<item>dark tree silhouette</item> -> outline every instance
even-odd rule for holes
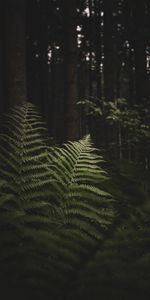
[[[10,105],[17,103],[23,103],[26,99],[27,92],[26,79],[26,32],[25,19],[26,13],[25,4],[25,0],[15,0],[13,1],[9,0],[5,0],[5,12],[4,10],[5,17],[5,50],[6,52],[5,57],[6,79],[7,85],[6,89],[7,95],[7,100]]]
[[[77,91],[77,30],[76,32],[77,24],[77,14],[76,10],[77,6],[77,0],[70,1],[68,0],[64,0],[64,72],[65,88],[64,92],[65,98],[65,139],[73,140],[77,139],[79,134],[78,131],[78,119],[77,106],[76,106],[78,94]]]

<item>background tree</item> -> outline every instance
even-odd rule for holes
[[[77,1],[75,0],[71,1],[67,0],[64,0],[64,72],[65,90],[64,88],[65,104],[65,139],[75,140],[78,138],[79,134],[78,122],[77,103],[78,94],[77,85],[77,43]]]
[[[4,4],[4,13],[5,43],[5,76],[6,74],[5,80],[7,84],[6,91],[6,99],[10,105],[18,103],[23,103],[26,99],[27,95],[26,74],[26,32],[25,19],[26,15],[25,4],[25,0],[17,0],[11,1],[7,0]]]
[[[149,27],[150,5],[148,0],[136,5],[135,1],[118,0],[114,1],[95,0],[57,1],[28,0],[20,2],[7,1],[3,2],[1,22],[4,23],[1,29],[1,39],[3,43],[1,50],[1,63],[4,67],[1,76],[1,95],[6,95],[7,101],[2,101],[1,106],[6,106],[6,102],[21,101],[26,98],[38,105],[47,121],[50,134],[60,143],[68,138],[73,139],[90,131],[97,145],[108,148],[114,143],[117,133],[114,125],[110,128],[105,120],[105,102],[113,101],[117,103],[117,98],[126,99],[129,107],[133,108],[134,104],[144,104],[147,109],[146,98],[148,101],[150,73],[149,68],[150,54]],[[89,104],[98,107],[99,117],[91,116]],[[85,108],[75,105],[78,100],[85,100]],[[23,92],[19,96],[19,90]]]
[[[4,63],[4,48],[2,46],[4,42],[4,32],[3,28],[4,22],[3,17],[4,19],[3,8],[3,3],[1,0],[0,5],[0,41],[1,45],[0,50],[0,112],[2,115],[4,103],[3,99],[4,93],[4,66],[3,61]]]
[[[112,100],[114,99],[115,95],[114,87],[115,81],[115,53],[114,36],[114,32],[113,13],[113,1],[111,1],[105,0],[103,4],[104,6],[104,95],[105,99]]]
[[[141,0],[138,4],[133,0],[131,3],[130,14],[132,14],[132,17],[130,31],[131,29],[130,38],[131,44],[134,50],[135,62],[135,87],[136,93],[135,95],[136,99],[136,103],[140,103],[147,98],[147,56],[146,51],[147,37],[145,8],[145,2]]]

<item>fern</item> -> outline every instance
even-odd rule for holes
[[[0,262],[2,273],[1,280],[13,286],[23,289],[35,289],[44,296],[48,295],[56,299],[62,299],[63,295],[70,289],[81,265],[84,267],[84,263],[95,249],[100,246],[113,222],[114,218],[113,200],[111,195],[99,187],[101,182],[106,179],[107,175],[101,167],[102,158],[93,146],[89,135],[77,142],[69,142],[62,147],[52,147],[48,146],[45,126],[35,108],[32,104],[27,103],[13,108],[6,119],[3,132],[0,137],[0,186],[1,190],[0,197],[0,204],[1,258]]]
[[[94,149],[91,142],[90,136],[87,136],[78,142],[70,142],[62,148],[54,148],[49,155],[49,167],[51,171],[51,175],[54,180],[51,185],[54,192],[54,196],[55,202],[59,208],[58,213],[60,216],[62,224],[63,225],[73,228],[77,228],[96,239],[101,239],[102,232],[112,223],[113,215],[113,211],[111,205],[112,199],[111,195],[105,192],[98,187],[99,182],[106,179],[106,174],[99,165],[99,162],[103,160],[100,156],[94,153]]]
[[[31,236],[24,234],[26,228],[46,228],[51,227],[51,220],[47,217],[53,210],[49,202],[50,194],[49,190],[47,188],[51,179],[46,169],[47,159],[47,135],[44,123],[41,120],[33,105],[27,103],[22,106],[18,106],[12,109],[9,115],[6,116],[3,131],[0,137],[0,172],[1,182],[0,186],[1,190],[0,197],[0,231],[1,237],[0,241],[1,253],[0,264],[3,276],[0,278],[9,284],[12,280],[10,275],[15,272],[18,277],[18,281],[20,276],[25,276],[25,265],[27,261],[30,261],[29,253],[35,256],[36,245],[33,243],[32,248],[32,252],[30,253]],[[34,265],[38,267],[37,261]]]
[[[28,198],[28,194],[32,193],[32,197],[37,190],[45,189],[44,188],[46,184],[47,186],[49,177],[46,173],[44,164],[46,161],[46,151],[45,138],[43,133],[46,131],[45,127],[40,118],[33,105],[28,103],[18,107],[12,109],[10,114],[7,117],[4,126],[4,133],[0,137],[1,142],[0,147],[0,172],[2,177],[6,180],[8,184],[7,188],[14,196],[14,200],[16,204],[21,210],[26,208],[27,202],[24,201],[24,196]],[[36,193],[32,200],[38,200],[37,193]],[[40,193],[40,200],[42,195]]]

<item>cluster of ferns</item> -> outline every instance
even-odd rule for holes
[[[104,300],[139,299],[143,295],[147,295],[150,276],[149,270],[150,264],[150,255],[146,247],[150,246],[149,211],[143,209],[142,213],[138,211],[123,225],[117,225],[118,215],[116,208],[116,201],[110,193],[102,188],[103,182],[108,181],[108,177],[103,167],[103,159],[98,150],[94,148],[89,135],[78,141],[67,143],[61,146],[50,145],[46,127],[35,107],[29,103],[12,108],[5,119],[0,137],[0,268],[0,287],[6,297],[2,299],[9,299],[13,294],[17,299],[66,300],[85,299]]]

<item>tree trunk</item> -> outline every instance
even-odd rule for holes
[[[2,114],[3,110],[4,100],[3,102],[4,93],[3,95],[4,87],[4,67],[3,69],[4,65],[3,62],[4,62],[3,39],[3,25],[4,21],[3,18],[4,14],[3,7],[3,3],[1,0],[0,5],[0,43],[2,46],[0,48],[0,114]]]
[[[113,39],[113,14],[112,16],[113,5],[112,1],[106,0],[104,0],[104,96],[106,99],[107,100],[113,100],[114,98],[114,58]]]
[[[136,103],[141,103],[142,100],[147,98],[147,80],[146,59],[146,41],[144,24],[145,22],[145,5],[144,1],[140,1],[138,2],[134,0],[132,6],[133,4],[133,12],[132,10],[133,16],[134,27],[133,30],[133,44],[135,56],[135,78],[136,98]]]
[[[96,63],[96,79],[97,93],[97,97],[100,99],[102,95],[102,80],[101,76],[102,72],[101,73],[102,55],[102,27],[101,22],[102,24],[101,11],[101,7],[100,2],[99,0],[95,0],[95,4],[96,16],[95,15],[96,21],[96,25],[95,32],[96,30],[95,37],[95,45]]]
[[[45,1],[41,1],[40,10],[40,18],[41,22],[39,30],[39,55],[40,71],[39,69],[40,75],[39,73],[40,81],[40,105],[42,113],[45,115],[47,114],[47,108],[46,110],[48,99],[49,101],[48,96],[48,18],[49,4],[49,0],[43,0]],[[51,115],[48,116],[51,117]]]
[[[35,104],[38,105],[40,101],[40,96],[39,87],[40,89],[39,80],[39,73],[38,75],[39,69],[39,51],[37,54],[37,47],[38,41],[37,43],[38,38],[39,26],[39,19],[40,17],[38,11],[39,9],[38,4],[36,0],[26,0],[27,12],[27,40],[27,44],[26,48],[27,48],[26,54],[27,60],[27,98]]]
[[[76,33],[77,21],[76,9],[77,1],[75,0],[64,0],[64,63],[65,79],[64,77],[65,83],[65,93],[64,91],[65,99],[65,140],[74,140],[78,139],[79,133],[78,117],[77,108],[77,104],[76,106],[78,96],[77,87],[77,31]]]
[[[131,48],[131,47],[130,45],[129,56],[128,64],[129,76],[129,102],[131,106],[135,104],[135,77],[134,74],[135,76],[134,72],[135,74],[134,67],[135,67],[134,60],[134,56],[133,52]]]
[[[25,0],[6,0],[5,5],[5,42],[6,52],[5,56],[6,60],[6,71],[7,93],[7,97],[8,105],[11,105],[23,103],[26,99],[26,39],[25,16]]]

